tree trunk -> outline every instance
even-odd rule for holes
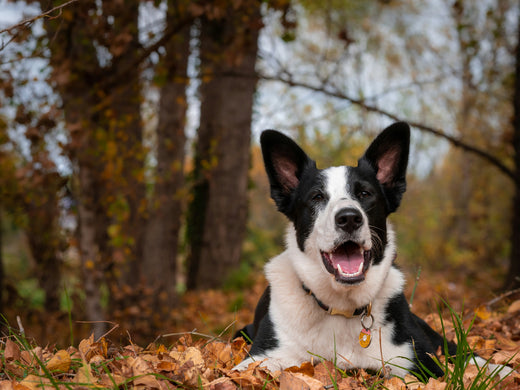
[[[46,172],[38,172],[34,169],[31,178],[31,183],[26,183],[23,196],[25,210],[30,221],[26,229],[27,237],[32,256],[36,264],[36,274],[40,287],[45,291],[45,310],[50,313],[59,311],[60,307],[61,274],[61,257],[63,245],[59,224],[59,201],[58,194],[62,186],[62,180],[58,173]]]
[[[165,54],[156,72],[157,79],[161,81],[157,131],[157,163],[154,192],[147,232],[144,274],[147,280],[147,285],[160,292],[164,299],[156,304],[163,307],[171,307],[175,302],[178,241],[183,209],[184,165],[186,136],[184,132],[187,106],[186,89],[188,83],[187,68],[189,53],[190,27],[187,26],[177,34],[173,36],[165,46]],[[178,2],[170,1],[168,5],[167,23],[172,26],[181,17]]]
[[[3,213],[2,204],[0,204],[0,338],[7,334],[6,329],[7,331],[7,325],[4,320],[5,316],[4,307],[4,284],[5,286],[4,277],[4,269],[3,246]]]
[[[138,28],[139,0],[104,2],[104,13],[113,17],[113,27],[110,32],[117,43],[111,49],[113,57],[110,69],[112,79],[123,79],[117,75],[122,70],[126,70],[124,82],[118,83],[112,87],[105,101],[111,114],[107,115],[108,131],[107,139],[112,142],[117,153],[112,153],[107,147],[106,154],[107,163],[114,167],[110,179],[113,199],[109,200],[113,225],[119,229],[111,235],[111,244],[114,258],[120,259],[114,268],[115,278],[119,283],[110,287],[119,288],[126,286],[134,289],[139,282],[143,255],[145,216],[144,150],[142,136],[140,68],[138,64],[139,50],[139,33]],[[127,306],[130,302],[126,298],[117,305]]]
[[[96,339],[103,335],[106,331],[106,323],[104,322],[104,311],[101,305],[101,292],[100,288],[104,281],[104,275],[102,266],[103,262],[101,251],[98,244],[99,240],[98,236],[100,233],[98,217],[96,214],[97,203],[95,193],[96,184],[93,178],[93,172],[84,166],[78,173],[78,208],[79,225],[78,229],[80,256],[82,265],[83,279],[83,285],[86,297],[85,304],[85,309],[86,319],[92,323],[92,330]]]
[[[225,11],[225,17],[218,19],[201,18],[200,49],[202,81],[200,90],[201,104],[201,116],[196,149],[194,175],[194,198],[190,206],[188,234],[190,249],[188,264],[188,289],[220,287],[232,270],[237,268],[240,261],[242,241],[246,230],[248,177],[252,108],[256,83],[255,79],[237,77],[237,74],[253,74],[255,70],[258,32],[261,26],[260,1],[246,1],[236,10],[230,3]]]
[[[53,68],[52,81],[55,88],[62,98],[66,126],[70,134],[70,143],[68,151],[77,179],[74,183],[74,191],[78,204],[78,240],[85,293],[85,320],[92,322],[92,328],[96,338],[105,333],[104,312],[101,306],[101,287],[104,282],[105,261],[109,258],[106,253],[106,213],[101,201],[100,191],[105,187],[100,177],[103,167],[99,157],[99,147],[96,135],[105,130],[100,120],[101,116],[97,109],[99,105],[99,91],[92,91],[94,85],[104,74],[99,65],[96,49],[93,44],[93,31],[88,28],[97,8],[95,1],[85,0],[63,10],[63,18],[46,18],[43,23],[47,33],[51,55],[50,62]],[[43,11],[57,4],[41,1]]]
[[[520,288],[520,18],[518,21],[517,44],[515,56],[516,65],[515,68],[515,77],[513,101],[514,116],[513,119],[513,129],[514,167],[514,178],[515,190],[513,201],[513,211],[511,225],[511,248],[509,270],[506,278],[505,289],[511,289]]]

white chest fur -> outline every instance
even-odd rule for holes
[[[371,270],[386,275],[382,284],[369,290],[354,288],[339,288],[331,290],[331,284],[337,284],[321,271],[309,273],[306,269],[303,275],[299,275],[297,264],[301,264],[303,269],[309,266],[307,256],[299,251],[290,248],[272,260],[266,267],[266,274],[271,287],[270,315],[275,325],[275,333],[280,345],[269,353],[269,359],[264,363],[269,369],[274,370],[300,364],[305,361],[316,360],[321,358],[334,361],[341,368],[347,369],[357,367],[368,368],[376,370],[381,369],[383,361],[393,375],[405,375],[406,369],[412,366],[413,350],[410,344],[395,345],[392,340],[394,324],[385,322],[385,308],[389,299],[402,289],[403,277],[399,271],[391,266],[391,259],[386,259]],[[326,304],[336,308],[349,310],[365,305],[371,300],[374,320],[371,330],[371,343],[366,349],[359,344],[359,333],[363,327],[360,317],[348,318],[330,315],[317,304],[316,300],[302,289],[302,277],[306,276],[303,282],[317,294]]]

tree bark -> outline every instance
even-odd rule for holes
[[[38,172],[34,170],[31,176],[31,183],[26,184],[23,195],[25,210],[30,221],[26,229],[27,237],[32,256],[36,264],[36,274],[40,287],[45,291],[45,310],[50,313],[59,311],[60,307],[61,274],[62,250],[64,246],[61,236],[59,224],[59,201],[58,194],[62,186],[62,180],[57,172]]]
[[[118,226],[118,231],[111,236],[111,244],[115,257],[120,260],[113,269],[118,282],[110,287],[119,289],[125,286],[135,288],[139,282],[143,255],[145,216],[144,152],[142,134],[141,101],[140,66],[130,66],[138,61],[140,47],[138,26],[139,0],[121,1],[107,1],[103,2],[105,16],[113,16],[113,26],[110,32],[114,43],[110,50],[113,56],[109,71],[116,75],[121,69],[128,69],[124,82],[114,85],[105,99],[109,114],[107,114],[108,131],[107,138],[118,152],[114,154],[107,150],[106,155],[107,163],[114,167],[109,178],[112,198],[106,200],[113,206],[111,214],[113,226]],[[117,306],[125,306],[129,303],[127,299],[117,302]]]
[[[96,2],[85,0],[63,10],[63,18],[46,18],[43,23],[47,33],[51,55],[50,62],[53,69],[52,79],[55,88],[62,98],[66,126],[70,132],[69,156],[73,164],[77,179],[74,184],[75,196],[78,201],[78,239],[86,297],[85,304],[85,320],[91,321],[94,334],[97,338],[105,332],[104,313],[101,307],[101,293],[100,288],[104,280],[102,263],[106,237],[103,227],[105,211],[100,209],[100,190],[103,186],[99,179],[102,166],[95,157],[98,153],[95,134],[101,126],[95,107],[100,103],[96,92],[91,91],[93,84],[102,74],[99,67],[97,55],[89,28],[92,12],[96,10]],[[53,4],[46,1],[41,2],[43,12],[47,7],[52,8]]]
[[[515,55],[515,77],[513,101],[513,138],[514,160],[514,188],[513,209],[511,225],[511,249],[509,267],[509,271],[506,278],[505,289],[513,289],[520,288],[520,19],[518,19],[517,44]]]
[[[201,104],[201,115],[195,159],[193,200],[190,206],[188,226],[188,235],[190,250],[188,262],[188,289],[220,287],[232,270],[237,268],[240,260],[242,241],[246,230],[247,208],[247,196],[251,121],[256,79],[240,78],[236,74],[254,74],[256,60],[258,32],[261,27],[260,1],[244,1],[238,10],[228,1],[224,17],[219,19],[201,18],[200,50],[202,81],[200,90]]]
[[[158,292],[157,296],[165,298],[166,302],[156,302],[158,306],[170,307],[175,303],[178,242],[183,209],[184,167],[186,136],[184,130],[185,126],[187,105],[186,88],[188,83],[187,66],[189,54],[190,26],[186,26],[166,43],[164,56],[156,72],[160,85],[160,95],[157,130],[157,162],[154,191],[147,231],[144,274],[148,285]],[[172,26],[182,18],[189,1],[180,2],[169,0],[167,18],[167,26]]]

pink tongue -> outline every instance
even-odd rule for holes
[[[330,257],[333,264],[336,269],[338,264],[344,273],[353,274],[358,272],[361,264],[364,262],[364,258],[359,249],[358,245],[351,243],[347,243],[342,245],[333,252],[332,252]]]

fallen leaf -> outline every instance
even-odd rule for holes
[[[295,366],[287,368],[285,371],[293,373],[300,373],[313,377],[315,372],[315,369],[311,362],[303,362],[299,367]]]
[[[143,386],[147,389],[161,389],[161,386],[159,382],[155,376],[150,373],[145,375],[137,377],[133,381],[134,385],[137,386]]]
[[[323,389],[323,383],[320,381],[302,373],[294,373],[287,371],[283,371],[280,377],[280,390],[318,390]]]
[[[7,338],[5,343],[5,347],[3,356],[6,361],[15,361],[20,359],[20,349],[18,345],[9,338]]]
[[[332,385],[333,381],[337,381],[341,379],[341,374],[338,373],[333,363],[329,361],[324,361],[317,364],[314,368],[314,378],[320,381],[326,385]]]
[[[491,313],[487,308],[486,306],[482,305],[483,306],[479,306],[475,311],[476,316],[483,320],[486,320],[490,318],[491,317]]]
[[[92,373],[90,364],[88,364],[84,359],[83,362],[80,368],[78,369],[76,374],[74,378],[74,382],[80,385],[85,386],[92,387],[96,387],[95,380],[95,379]]]
[[[447,385],[446,382],[442,382],[442,381],[438,379],[430,378],[427,384],[425,385],[424,390],[443,390],[445,389]]]
[[[387,379],[383,382],[382,387],[389,390],[406,390],[407,388],[405,382],[401,379],[397,377],[392,377],[388,379]]]
[[[125,384],[127,380],[126,379],[126,378],[120,375],[111,373],[110,375],[108,374],[102,374],[101,376],[100,385],[107,388],[118,388]]]
[[[31,390],[40,390],[45,387],[46,384],[50,384],[51,383],[49,379],[44,377],[40,377],[35,375],[29,375],[21,381],[20,384]]]
[[[225,377],[221,377],[209,383],[209,386],[208,384],[210,390],[235,390],[237,389],[237,385],[229,378]]]
[[[508,307],[507,312],[508,313],[513,313],[519,311],[520,311],[520,300],[516,300]]]
[[[491,358],[491,363],[498,364],[506,364],[515,365],[520,364],[520,348],[516,349],[518,350],[501,350],[493,354]]]
[[[419,379],[412,375],[408,374],[404,376],[404,383],[405,381],[408,390],[417,390],[421,389],[425,386],[424,385]]]
[[[177,363],[168,361],[161,361],[157,363],[156,368],[157,370],[161,371],[165,371],[170,372],[175,371],[179,367]]]
[[[4,380],[2,381],[0,381],[0,390],[11,390],[13,389],[13,385],[12,381]]]
[[[57,371],[62,372],[66,372],[69,370],[71,363],[71,358],[66,350],[60,350],[55,353],[55,355],[47,362],[46,367],[50,372],[55,372]]]

